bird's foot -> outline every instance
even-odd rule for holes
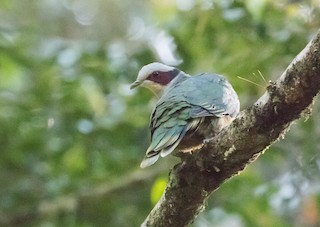
[[[215,136],[209,138],[207,138],[203,140],[203,143],[204,145],[209,143],[215,139]]]

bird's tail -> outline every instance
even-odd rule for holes
[[[178,138],[174,143],[167,147],[161,150],[157,151],[152,150],[147,152],[147,153],[140,165],[141,168],[145,168],[152,165],[158,160],[159,156],[164,157],[165,157],[171,153],[172,153],[174,149],[178,146],[185,133],[183,133],[183,135],[178,137]]]
[[[157,153],[152,156],[150,156],[146,155],[142,161],[140,165],[141,168],[145,168],[154,164],[158,159],[160,155],[161,154]]]
[[[187,132],[188,130],[196,128],[202,120],[202,119],[198,118],[200,119],[195,119],[187,124],[182,129],[178,134],[174,135],[169,134],[171,136],[165,139],[164,139],[155,146],[154,145],[150,145],[143,160],[140,165],[141,168],[145,168],[152,165],[157,161],[160,156],[165,157],[174,151],[174,150],[179,144]],[[161,146],[158,145],[161,144]]]

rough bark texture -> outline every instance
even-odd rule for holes
[[[198,213],[204,209],[204,204],[207,197],[215,190],[227,179],[235,175],[241,171],[267,149],[273,143],[283,137],[288,130],[292,122],[304,115],[308,116],[311,111],[311,106],[320,89],[320,31],[316,36],[293,61],[286,70],[276,82],[270,82],[264,95],[252,106],[242,111],[231,125],[215,137],[207,141],[202,148],[193,151],[193,155],[183,155],[182,162],[173,167],[169,175],[169,180],[164,193],[162,197],[147,217],[142,226],[151,226],[155,227],[162,226],[186,226],[194,220]]]

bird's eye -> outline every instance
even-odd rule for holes
[[[152,76],[157,77],[159,76],[159,72],[157,71],[156,71],[152,73]]]

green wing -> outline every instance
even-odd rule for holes
[[[239,102],[236,94],[230,84],[223,78],[217,75],[207,74],[203,74],[196,77],[191,77],[181,83],[167,89],[164,94],[158,102],[152,114],[150,123],[151,137],[151,143],[146,153],[146,157],[141,164],[141,167],[145,167],[153,164],[160,156],[164,157],[171,153],[178,145],[184,136],[188,131],[197,127],[204,117],[209,116],[222,117],[226,115],[234,116],[239,110]]]

